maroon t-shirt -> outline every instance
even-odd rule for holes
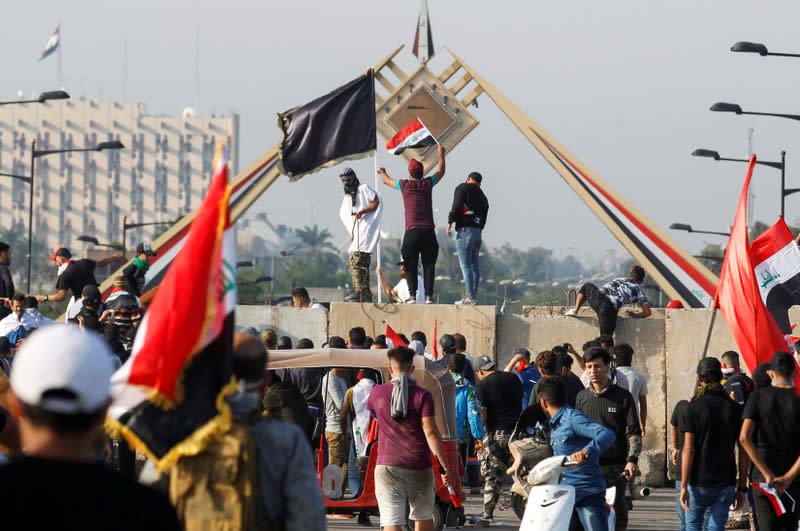
[[[405,179],[395,181],[397,187],[401,192],[404,204],[405,220],[405,231],[416,229],[430,229],[435,227],[433,218],[432,197],[432,190],[437,181],[435,175],[421,179]]]
[[[393,384],[374,385],[370,393],[367,404],[367,408],[377,420],[379,431],[377,464],[395,466],[406,469],[421,470],[432,467],[431,454],[422,426],[422,418],[436,415],[432,395],[426,390],[414,384],[408,385],[408,411],[404,419],[398,420],[391,417],[391,399]]]

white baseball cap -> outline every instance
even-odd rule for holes
[[[50,412],[63,414],[94,413],[107,404],[110,398],[110,379],[113,373],[110,347],[98,334],[90,331],[81,331],[77,326],[53,324],[39,330],[25,341],[15,357],[10,379],[11,387],[16,396],[24,403],[42,408]],[[67,391],[49,396],[52,391]]]

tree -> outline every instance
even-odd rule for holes
[[[295,235],[299,241],[298,249],[302,249],[304,253],[310,258],[314,260],[332,265],[339,265],[341,261],[338,255],[338,251],[335,246],[331,243],[332,235],[326,228],[321,230],[316,223],[313,227],[305,226],[295,231]]]

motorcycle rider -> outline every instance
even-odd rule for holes
[[[574,510],[585,531],[608,531],[608,514],[605,501],[606,480],[599,467],[599,455],[614,444],[616,438],[613,431],[597,423],[590,421],[583,413],[568,406],[563,381],[549,376],[538,383],[538,402],[550,418],[550,442],[554,455],[568,455],[577,466],[569,467],[562,473],[560,483],[573,486],[575,490],[575,501]]]

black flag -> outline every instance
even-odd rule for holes
[[[280,149],[280,170],[292,180],[296,180],[307,174],[335,165],[345,160],[363,158],[376,148],[376,124],[374,82],[373,72],[371,68],[367,73],[327,94],[308,103],[278,115],[278,124],[283,133]]]

